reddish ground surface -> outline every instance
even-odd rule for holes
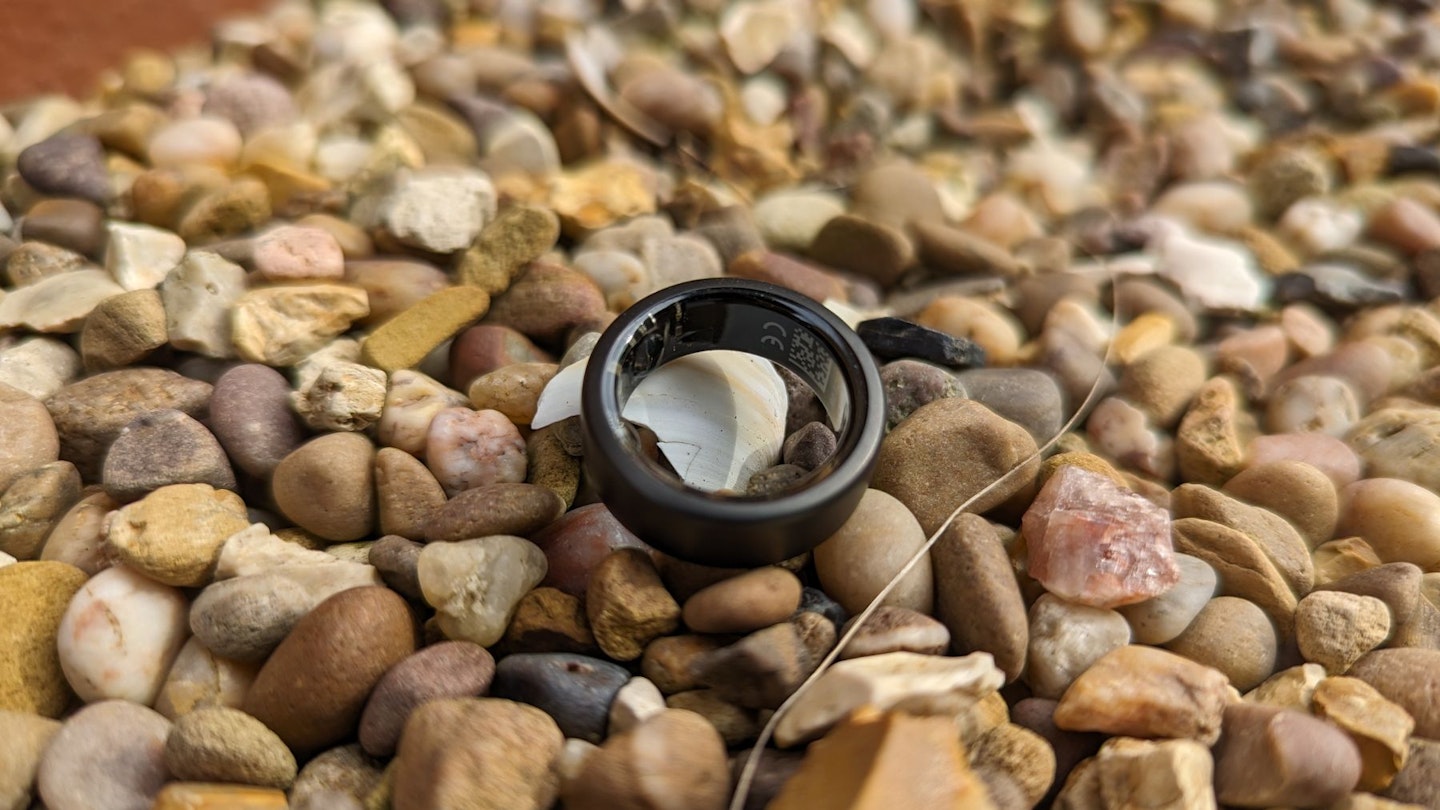
[[[213,22],[227,15],[267,7],[271,0],[0,0],[0,102],[14,101],[40,93],[63,92],[82,97],[90,94],[102,69],[120,65],[127,51],[138,47],[165,49],[206,40]]]

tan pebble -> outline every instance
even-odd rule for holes
[[[1175,452],[1180,473],[1185,480],[1216,485],[1221,485],[1241,469],[1245,461],[1248,441],[1256,432],[1253,416],[1244,411],[1239,393],[1233,383],[1224,377],[1213,377],[1200,388],[1179,424],[1176,435]]]
[[[75,466],[63,460],[40,466],[20,476],[0,495],[0,553],[9,555],[11,559],[33,560],[39,557],[49,534],[60,519],[79,500],[81,493],[81,480]]]
[[[164,345],[168,340],[165,311],[159,293],[154,290],[144,289],[113,296],[102,301],[87,318],[81,332],[80,348],[87,370],[103,370],[137,364],[153,351]]]
[[[1324,668],[1317,664],[1303,664],[1277,672],[1254,689],[1244,695],[1244,700],[1265,705],[1294,709],[1305,712],[1310,712],[1313,694],[1318,685],[1327,678]]]
[[[1165,427],[1174,426],[1206,381],[1206,362],[1199,353],[1187,347],[1177,346],[1162,346],[1144,354],[1127,366],[1120,380],[1120,394],[1147,414],[1155,424]]]
[[[354,433],[332,433],[312,439],[286,456],[274,470],[271,487],[278,506],[283,513],[302,527],[331,542],[344,542],[359,539],[369,534],[374,525],[374,478],[375,448],[365,436]]]
[[[158,582],[183,587],[202,587],[210,582],[222,546],[227,538],[249,526],[245,503],[235,493],[205,484],[173,484],[156,490],[137,502],[120,509],[107,521],[106,546],[121,561]]]
[[[1387,700],[1365,681],[1347,677],[1331,677],[1321,682],[1314,691],[1312,700],[1315,715],[1335,724],[1348,734],[1358,747],[1361,758],[1361,774],[1358,790],[1379,791],[1387,787],[1405,764],[1409,753],[1409,739],[1414,727],[1414,720],[1403,708]]]
[[[1142,737],[1184,737],[1211,744],[1220,736],[1222,713],[1231,693],[1225,674],[1160,649],[1131,645],[1110,652],[1085,671],[1064,694],[1054,712],[1054,724],[1063,729]]]
[[[1238,701],[1224,708],[1225,735],[1214,750],[1216,795],[1222,805],[1265,806],[1326,806],[1344,797],[1354,789],[1360,774],[1360,759],[1353,741],[1336,727],[1300,712]]]
[[[1227,481],[1223,489],[1226,493],[1246,502],[1265,508],[1285,518],[1294,525],[1311,548],[1316,549],[1334,536],[1339,510],[1339,499],[1334,483],[1320,470],[1304,462],[1292,461],[1278,461],[1249,467]]]
[[[1347,442],[1361,456],[1368,477],[1405,480],[1419,485],[1432,492],[1440,492],[1440,419],[1440,410],[1429,408],[1407,408],[1380,408],[1351,425],[1345,437]]]
[[[1288,363],[1290,352],[1285,333],[1281,327],[1271,325],[1258,327],[1231,335],[1220,342],[1216,348],[1216,369],[1222,372],[1240,375],[1253,390],[1263,390],[1268,381]]]
[[[693,631],[705,633],[746,633],[781,621],[793,614],[800,602],[801,583],[792,573],[782,568],[765,567],[723,581],[703,589],[685,601],[683,612],[684,623]]]
[[[376,434],[381,444],[403,450],[417,457],[424,457],[427,434],[435,415],[446,408],[464,405],[466,401],[464,396],[419,371],[404,369],[392,373]]]
[[[528,425],[533,418],[539,397],[545,386],[558,371],[558,365],[551,363],[519,363],[506,366],[479,377],[469,386],[468,393],[471,405],[478,410],[491,409],[501,412],[518,425]]]
[[[375,329],[362,343],[362,358],[366,363],[390,372],[415,366],[436,347],[485,315],[490,305],[489,295],[476,287],[462,286],[438,291],[421,300]]]
[[[175,231],[190,244],[208,244],[245,233],[258,227],[270,219],[272,215],[270,191],[262,181],[249,176],[243,176],[206,194],[191,204],[176,224]]]
[[[10,810],[17,810],[30,806],[37,772],[45,749],[62,726],[58,721],[25,712],[0,709],[0,805]]]
[[[1295,628],[1297,645],[1305,660],[1322,665],[1332,675],[1342,674],[1364,654],[1381,645],[1391,633],[1391,614],[1385,603],[1375,597],[1335,591],[1316,591],[1300,601],[1295,614]]]
[[[1197,484],[1183,484],[1172,492],[1171,506],[1174,517],[1211,520],[1242,533],[1252,540],[1270,561],[1296,594],[1307,594],[1313,587],[1313,564],[1310,558],[1310,549],[1291,524],[1276,514],[1262,508],[1247,505],[1212,488]]]
[[[692,663],[704,655],[721,647],[723,642],[716,637],[690,634],[659,637],[646,646],[641,663],[641,672],[659,687],[664,694],[671,694],[696,689],[701,685],[696,677]]]
[[[1134,362],[1149,351],[1171,344],[1176,338],[1176,329],[1174,321],[1163,313],[1147,312],[1141,314],[1123,327],[1113,340],[1112,351],[1116,359],[1122,364],[1127,365]]]
[[[1211,600],[1179,636],[1166,644],[1166,648],[1196,662],[1218,669],[1225,674],[1236,689],[1244,691],[1255,687],[1272,674],[1276,661],[1278,644],[1274,627],[1263,611],[1249,601],[1221,595]]]
[[[640,659],[646,645],[655,638],[672,631],[679,626],[681,608],[665,589],[656,570],[645,553],[635,549],[620,549],[608,555],[592,573],[586,593],[586,610],[592,630],[600,647],[610,658],[620,661]]]
[[[1355,664],[1348,673],[1349,677],[1359,678],[1372,686],[1386,698],[1407,711],[1415,720],[1415,736],[1433,739],[1440,733],[1440,702],[1435,698],[1440,691],[1440,649],[1395,648],[1372,651]]]
[[[185,714],[205,706],[239,708],[259,668],[259,664],[247,664],[219,657],[205,648],[193,635],[181,649],[169,671],[155,703],[155,710],[172,721]]]
[[[1422,203],[1405,197],[1400,197],[1371,214],[1367,228],[1369,236],[1407,253],[1412,254],[1440,245],[1440,216]]]
[[[958,296],[943,296],[934,301],[914,318],[919,323],[957,337],[963,337],[974,341],[985,349],[989,364],[1007,365],[1015,361],[1025,336],[1023,328],[1013,317],[991,304]]]
[[[935,616],[948,628],[955,651],[976,650],[990,653],[1009,681],[1018,678],[1024,670],[1029,640],[1029,626],[1022,594],[1000,536],[989,523],[977,515],[961,514],[941,537],[931,552],[931,562],[935,576]]]
[[[233,312],[233,341],[238,354],[245,360],[275,366],[294,365],[349,328],[350,324],[370,312],[365,290],[340,284],[305,284],[255,289],[243,295],[235,304]]]
[[[379,449],[375,456],[375,484],[379,531],[386,535],[397,535],[413,540],[425,540],[425,525],[432,512],[445,504],[446,498],[443,489],[423,463],[407,452],[389,447]]]
[[[969,750],[970,765],[977,768],[991,767],[1010,775],[1022,789],[1028,802],[1033,806],[1045,796],[1054,780],[1056,772],[1056,756],[1050,743],[1030,729],[1011,723],[1006,723],[997,727],[981,738]]]
[[[1200,810],[1216,806],[1212,783],[1213,763],[1210,751],[1198,742],[1184,739],[1166,740],[1143,740],[1116,736],[1106,741],[1094,759],[1092,768],[1100,795],[1109,800],[1098,805],[1104,807],[1169,807],[1178,810]]]
[[[1325,586],[1351,574],[1381,565],[1382,561],[1371,547],[1360,537],[1346,537],[1333,540],[1316,547],[1312,555],[1316,572],[1315,581],[1317,587]]]
[[[289,806],[285,793],[281,790],[230,784],[183,782],[173,782],[165,785],[156,796],[151,810],[286,810]]]
[[[1284,332],[1289,345],[1298,358],[1314,357],[1326,354],[1333,348],[1335,340],[1335,326],[1324,314],[1307,304],[1292,304],[1281,310],[1279,325]]]
[[[377,326],[396,316],[430,295],[450,286],[450,280],[442,270],[422,261],[391,259],[366,259],[346,262],[344,280],[364,290],[367,294],[370,311],[358,321],[367,326]]]
[[[59,717],[74,698],[61,667],[56,642],[62,619],[73,596],[86,582],[86,573],[64,562],[18,562],[0,569],[0,588],[4,588],[7,598],[0,602],[0,625],[6,628],[8,653],[0,663],[0,710],[18,711],[49,717]]]
[[[593,163],[581,169],[571,170],[552,180],[549,204],[570,232],[585,233],[600,229],[620,220],[655,212],[656,198],[649,174],[637,166],[617,161]]]
[[[1270,558],[1253,539],[1241,532],[1216,522],[1197,518],[1184,518],[1173,521],[1172,528],[1175,550],[1201,559],[1212,567],[1219,578],[1221,593],[1249,600],[1266,612],[1282,638],[1290,638],[1297,599],[1295,593]]]
[[[730,779],[724,741],[711,724],[698,714],[682,709],[665,709],[634,728],[609,738],[600,749],[587,758],[577,777],[562,785],[562,796],[566,807],[576,810],[606,810],[619,807],[682,806],[696,810],[723,810],[730,791]]]
[[[503,806],[512,810],[543,810],[553,804],[559,789],[559,780],[552,768],[565,739],[553,720],[538,708],[505,700],[485,698],[462,698],[432,701],[417,708],[407,723],[393,767],[393,805],[396,810],[409,810],[445,806],[487,806],[475,803],[477,797],[503,798]]]
[[[866,491],[856,509],[841,528],[813,551],[817,575],[826,591],[849,611],[858,612],[873,599],[924,542],[925,534],[914,516],[899,499],[882,491],[872,489]],[[933,604],[933,588],[928,557],[923,559],[887,596],[884,603],[929,612]]]
[[[473,246],[463,255],[458,270],[461,283],[477,286],[494,297],[508,288],[514,276],[524,264],[541,256],[553,247],[559,235],[559,221],[555,214],[547,208],[518,205],[503,210],[498,217],[483,230]]]
[[[303,389],[290,393],[291,407],[306,425],[316,431],[365,431],[381,419],[386,395],[386,376],[381,370],[357,363],[338,361],[325,364],[320,372]]]
[[[519,602],[506,630],[502,644],[506,650],[519,653],[534,652],[555,652],[591,655],[598,650],[593,634],[590,629],[583,604],[579,598],[551,587],[538,587],[526,593]]]
[[[745,708],[723,700],[712,689],[699,689],[678,693],[666,698],[663,705],[668,708],[689,710],[699,715],[712,725],[729,747],[740,746],[753,741],[760,733],[762,712]]]
[[[1249,446],[1247,466],[1258,466],[1278,461],[1294,461],[1306,463],[1318,469],[1329,477],[1338,490],[1360,479],[1361,463],[1358,455],[1344,442],[1329,436],[1305,433],[1301,434],[1277,434],[1256,437]]]
[[[1357,535],[1365,539],[1383,562],[1411,562],[1425,570],[1440,567],[1440,496],[1413,483],[1390,478],[1373,478],[1356,482],[1343,490],[1341,515],[1336,531],[1339,536]]]
[[[551,490],[560,498],[566,510],[573,504],[578,494],[581,473],[580,460],[569,453],[562,437],[562,426],[556,425],[533,431],[527,439],[527,482]]]
[[[475,411],[467,407],[448,407],[437,412],[430,423],[425,442],[425,458],[427,466],[451,497],[464,490],[492,483],[515,483],[525,481],[528,463],[523,440],[514,424],[500,412],[492,410]]]

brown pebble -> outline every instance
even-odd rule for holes
[[[1440,739],[1440,650],[1398,648],[1375,650],[1365,655],[1347,672],[1348,676],[1360,679],[1374,687],[1379,693],[1411,714],[1415,721],[1415,735],[1431,739]]]
[[[496,483],[463,491],[431,512],[425,522],[425,538],[429,541],[455,541],[500,534],[526,537],[548,525],[563,513],[564,507],[559,497],[546,488],[524,483]]]
[[[764,567],[723,581],[702,589],[684,602],[683,617],[685,625],[694,631],[705,633],[746,633],[780,622],[793,614],[800,602],[801,583],[793,573],[782,568]]]
[[[426,647],[397,663],[385,673],[368,697],[359,725],[359,739],[362,747],[370,756],[387,757],[393,755],[406,721],[416,708],[432,700],[483,695],[494,677],[495,663],[489,652],[479,645],[463,641],[448,641]]]
[[[272,492],[281,511],[302,528],[332,542],[347,542],[360,539],[369,534],[374,525],[375,497],[374,492],[375,448],[364,435],[353,433],[332,433],[315,438],[295,450],[276,466],[272,480]]]
[[[1336,727],[1297,711],[1239,702],[1230,704],[1224,711],[1224,732],[1215,748],[1215,782],[1217,798],[1223,804],[1242,807],[1265,808],[1281,806],[1325,806],[1340,800],[1354,789],[1360,776],[1360,757],[1354,742]]]
[[[447,503],[444,490],[424,463],[405,451],[390,447],[381,447],[375,455],[374,470],[379,532],[386,535],[396,535],[413,540],[426,540],[426,522],[432,514]]]
[[[624,548],[613,552],[600,562],[591,575],[585,596],[587,616],[597,642],[606,655],[617,661],[630,661],[640,658],[646,645],[655,638],[670,632],[679,627],[680,607],[666,590],[648,555],[639,549]]]

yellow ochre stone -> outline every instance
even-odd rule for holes
[[[437,291],[375,329],[362,343],[362,362],[389,372],[414,367],[432,350],[467,326],[484,316],[489,309],[490,297],[483,289],[470,286],[457,286]]]

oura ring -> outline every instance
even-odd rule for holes
[[[807,551],[834,533],[851,515],[867,487],[884,430],[884,399],[878,372],[868,349],[843,321],[811,299],[770,283],[723,277],[689,282],[662,289],[626,309],[602,334],[589,359],[583,380],[581,416],[586,476],[618,521],[656,549],[692,562],[721,567],[748,567],[776,563]],[[640,457],[621,415],[632,392],[650,372],[677,358],[714,348],[739,351],[773,361],[795,373],[815,391],[837,434],[837,451],[796,490],[765,497],[708,493],[667,479]]]

